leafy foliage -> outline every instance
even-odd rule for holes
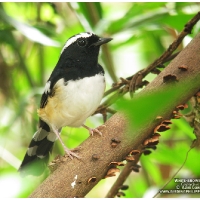
[[[134,3],[87,2],[57,3],[13,3],[5,2],[0,4],[0,115],[1,119],[0,126],[0,175],[0,187],[6,189],[0,195],[14,197],[27,197],[44,177],[37,178],[29,177],[21,182],[16,171],[18,168],[33,134],[36,130],[38,118],[36,112],[44,85],[58,59],[62,46],[68,38],[77,33],[85,31],[92,31],[99,35],[113,36],[114,40],[107,47],[103,48],[102,56],[100,61],[106,71],[107,88],[110,88],[113,82],[131,75],[145,67],[155,59],[161,55],[183,28],[185,24],[200,8],[199,3],[183,2],[178,3],[174,2]],[[150,155],[141,157],[142,171],[138,174],[132,173],[127,182],[129,189],[125,191],[127,197],[143,197],[154,187],[160,188],[171,177],[173,172],[183,163],[186,153],[194,137],[192,128],[183,120],[174,120],[172,128],[163,134],[157,150]],[[66,127],[62,133],[62,137],[67,145],[71,148],[75,147],[88,137],[87,131],[81,129],[74,129]],[[196,159],[200,151],[194,148],[190,153],[183,170],[179,174],[187,173],[189,177],[199,177],[199,161]],[[106,195],[106,188],[110,188],[115,178],[111,178],[99,183],[97,187],[86,196],[101,197]],[[93,116],[88,121],[88,125],[94,127],[101,124],[102,120],[100,116]],[[188,36],[179,48],[180,51],[187,43],[200,29],[200,24],[198,23],[190,36]],[[60,144],[56,143],[52,157],[63,152]],[[156,76],[151,74],[146,78],[150,81]],[[8,193],[8,188],[16,188],[12,193]]]

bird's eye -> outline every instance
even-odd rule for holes
[[[82,39],[78,40],[78,45],[82,47],[86,46],[86,44],[87,44],[85,39]]]

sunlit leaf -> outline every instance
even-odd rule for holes
[[[23,23],[9,16],[1,9],[0,10],[0,14],[1,18],[14,27],[20,32],[24,35],[31,40],[39,43],[44,45],[51,46],[60,46],[59,42],[53,40],[45,35],[37,29],[33,27]]]

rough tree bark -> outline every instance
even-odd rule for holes
[[[167,82],[163,82],[163,78],[171,74],[171,79],[177,79],[176,84],[172,87],[177,87],[181,85],[185,85],[181,89],[182,93],[176,96],[174,100],[164,105],[161,113],[156,113],[146,124],[134,130],[130,130],[128,127],[128,122],[125,116],[119,113],[112,116],[106,123],[106,127],[99,128],[104,136],[95,135],[90,137],[79,146],[79,154],[82,160],[65,158],[57,164],[57,168],[29,197],[83,197],[103,178],[104,178],[110,168],[109,163],[114,161],[118,162],[124,160],[131,150],[135,149],[152,133],[154,129],[160,122],[156,121],[155,119],[157,115],[161,115],[165,119],[170,119],[172,112],[176,106],[184,103],[196,93],[200,87],[200,34],[198,34],[190,43],[153,81],[142,90],[138,96],[151,93],[163,89],[163,93],[165,93],[167,88],[169,89],[172,85]],[[184,66],[187,70],[181,70],[181,66]]]

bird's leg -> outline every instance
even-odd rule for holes
[[[69,150],[65,145],[62,140],[60,136],[60,134],[56,128],[52,127],[53,132],[55,133],[63,147],[66,154],[67,154],[72,160],[74,156],[75,157],[79,159],[81,158],[75,153]]]
[[[88,130],[90,135],[92,135],[93,137],[94,132],[98,133],[101,137],[102,135],[102,133],[96,128],[94,128],[94,129],[87,126],[83,124],[82,126]],[[101,125],[100,127],[105,127],[105,125]]]

